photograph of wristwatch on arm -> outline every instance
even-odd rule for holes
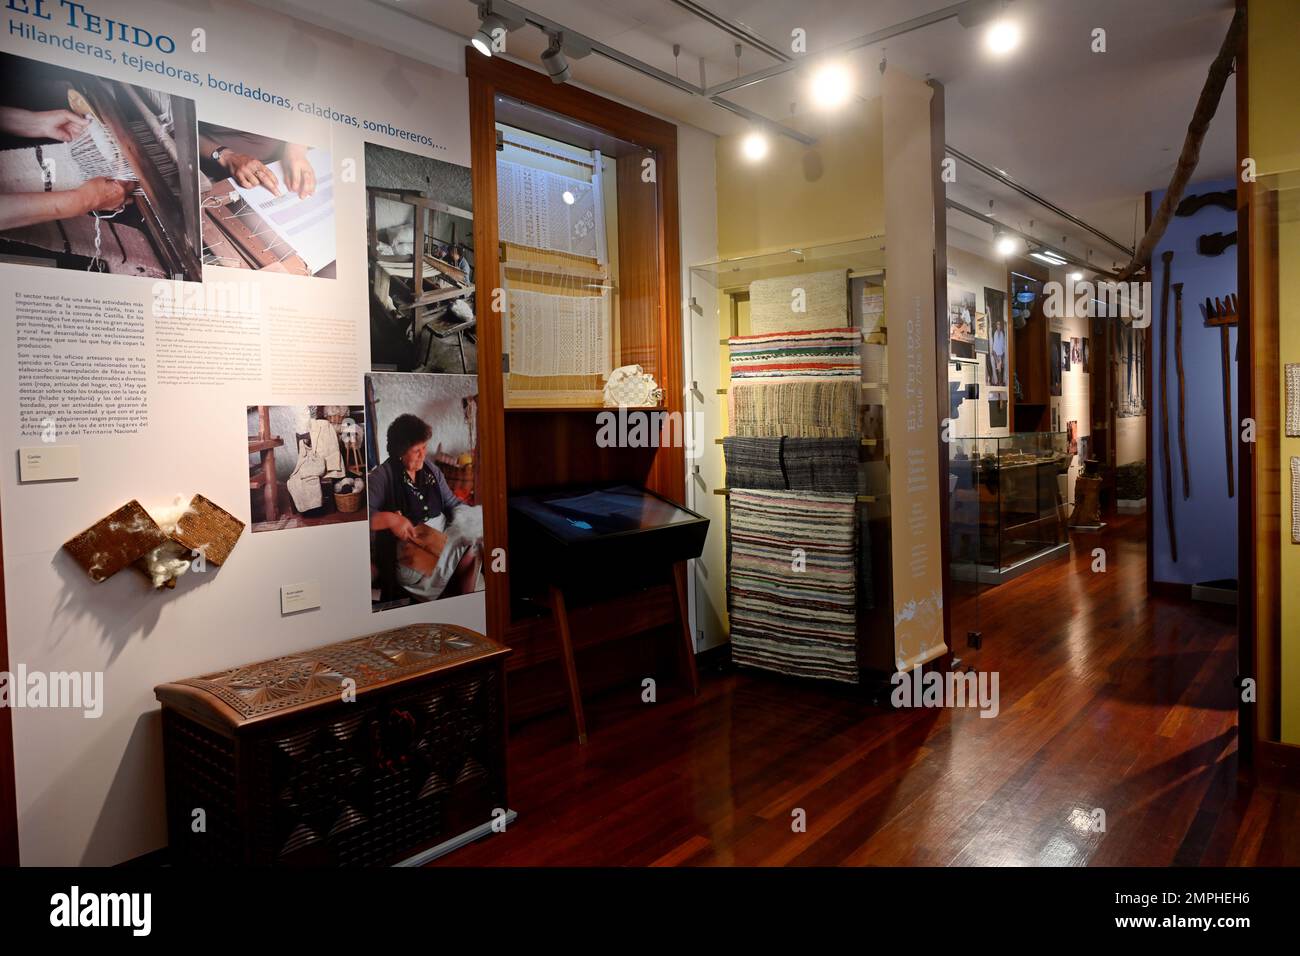
[[[269,166],[279,160],[284,176],[283,188],[303,198],[309,198],[316,190],[316,176],[308,157],[309,147],[201,122],[199,132],[201,166],[204,173],[214,180],[229,178],[244,188],[264,187],[274,195],[282,195],[282,183]]]

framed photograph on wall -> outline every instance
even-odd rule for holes
[[[975,356],[975,329],[976,299],[973,291],[954,288],[949,288],[949,299],[950,354],[952,357],[970,359]]]
[[[988,338],[987,357],[987,381],[990,386],[1007,386],[1008,336],[1006,309],[1006,296],[1004,291],[985,287],[983,291]]]
[[[1062,357],[1064,356],[1060,332],[1051,332],[1049,336],[1049,344],[1048,361],[1050,377],[1050,396],[1061,396]]]
[[[372,612],[444,599],[483,590],[482,513],[477,484],[478,434],[477,428],[478,376],[410,373],[370,373],[365,376],[365,436],[369,466],[367,483],[370,529],[370,577]]]

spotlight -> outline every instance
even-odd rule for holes
[[[747,134],[742,141],[742,152],[745,158],[752,162],[761,161],[767,154],[769,150],[769,143],[767,135],[758,129]]]
[[[483,55],[489,57],[493,55],[493,47],[498,31],[502,34],[508,31],[507,25],[503,18],[495,14],[489,14],[483,17],[480,28],[472,38],[470,42],[477,51]]]
[[[994,22],[985,33],[985,43],[988,50],[996,56],[1005,56],[1017,48],[1021,41],[1022,35],[1020,25],[1014,21],[1005,19]]]
[[[541,54],[541,61],[553,83],[560,84],[567,82],[571,77],[571,69],[563,48],[563,40],[559,34],[550,34],[550,42],[547,49]]]
[[[1068,279],[1072,282],[1077,283],[1082,281],[1084,277],[1083,272],[1075,271],[1068,274]]]
[[[561,197],[565,204],[572,205],[575,203],[575,195],[569,190],[565,190]]]
[[[816,71],[812,77],[811,90],[814,105],[820,109],[833,109],[843,106],[850,98],[853,86],[851,73],[843,64],[836,63],[823,66]]]
[[[994,248],[998,255],[1005,258],[1010,256],[1016,253],[1019,245],[1016,237],[1009,233],[1002,231],[998,231],[994,237]]]

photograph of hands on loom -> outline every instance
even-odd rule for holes
[[[205,265],[259,270],[325,278],[335,278],[336,243],[333,176],[330,151],[202,121],[198,126]]]
[[[0,54],[0,260],[84,271],[201,281],[194,100],[140,86],[119,82],[8,54]]]

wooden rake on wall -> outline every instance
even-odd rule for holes
[[[1221,341],[1222,385],[1227,485],[1229,497],[1234,495],[1234,469],[1231,380],[1230,328],[1238,324],[1238,296],[1231,292],[1225,298],[1207,299],[1201,308],[1206,327],[1219,328]]]

